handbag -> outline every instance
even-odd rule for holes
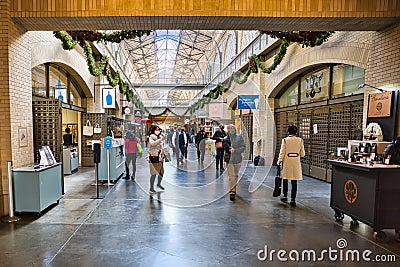
[[[149,159],[150,163],[159,163],[160,161],[160,151],[159,151],[157,156],[153,156],[149,155]]]
[[[99,124],[97,123],[93,129],[94,134],[100,134],[101,132],[101,128]]]
[[[159,156],[149,156],[150,163],[159,163]]]
[[[281,173],[281,166],[279,165],[277,165],[277,173],[275,179],[275,184],[273,193],[273,197],[277,197],[281,195],[281,186],[282,182]]]
[[[222,149],[223,147],[223,142],[216,142],[216,148],[218,149]]]
[[[88,119],[86,123],[83,127],[83,135],[88,136],[93,136],[93,126],[91,125],[89,120]]]

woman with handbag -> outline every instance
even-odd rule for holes
[[[162,179],[164,174],[163,160],[164,156],[163,149],[163,144],[167,137],[166,135],[161,135],[161,130],[159,126],[153,125],[149,132],[149,147],[150,175],[151,173],[150,182],[150,194],[157,193],[154,189],[154,184],[156,176],[158,175],[158,180],[157,187],[162,190],[166,190],[161,184]]]
[[[296,137],[297,131],[297,127],[293,125],[289,125],[287,131],[289,136],[285,138],[282,141],[281,147],[278,159],[278,165],[282,164],[281,176],[283,183],[283,196],[280,201],[287,203],[288,201],[287,195],[288,193],[288,180],[291,180],[291,198],[290,205],[293,207],[297,206],[295,201],[297,192],[297,181],[302,179],[302,170],[301,166],[300,157],[304,157],[305,153],[304,144],[302,138]]]
[[[126,177],[123,179],[129,180],[130,178],[133,180],[135,179],[136,167],[136,162],[138,150],[138,143],[140,146],[140,140],[139,138],[135,136],[134,132],[132,130],[128,130],[126,134],[125,145],[126,155],[126,159],[125,163],[126,167]],[[132,175],[129,174],[129,166],[131,162],[132,164]]]

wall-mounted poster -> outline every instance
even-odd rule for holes
[[[24,147],[28,146],[27,129],[26,127],[21,127],[18,129],[19,143],[19,147]]]
[[[115,108],[115,101],[116,93],[115,88],[103,88],[102,91],[102,99],[103,107],[104,109],[111,108]]]
[[[391,109],[392,96],[392,92],[381,92],[383,93],[370,94],[369,99],[368,112],[368,116],[369,118],[376,117],[390,117]]]

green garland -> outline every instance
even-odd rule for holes
[[[68,31],[70,32],[62,31],[53,31],[54,36],[62,41],[62,45],[65,50],[70,50],[74,49],[79,42],[84,47],[86,41],[93,42],[102,42],[100,41],[109,42],[116,42],[118,43],[126,39],[132,39],[146,35],[148,36],[151,32],[147,30],[145,31],[141,30],[135,31],[137,30],[124,30],[120,31],[116,31],[109,33],[105,33],[97,31]]]
[[[281,41],[278,52],[275,56],[271,66],[267,67],[262,64],[260,59],[257,55],[253,55],[249,58],[248,67],[241,78],[235,71],[222,83],[218,83],[217,86],[191,106],[189,107],[188,111],[192,113],[199,108],[199,103],[206,102],[204,99],[217,99],[221,95],[229,90],[233,81],[238,84],[244,84],[251,73],[258,73],[260,69],[263,73],[270,74],[282,61],[287,53],[287,49],[292,41],[302,44],[302,47],[310,47],[319,46],[329,38],[334,32],[321,32],[299,31],[291,31],[287,32],[279,31],[264,31],[263,33],[267,34],[274,38],[279,38]]]
[[[70,32],[60,31],[54,31],[53,33],[55,37],[61,40],[63,49],[66,50],[71,50],[75,48],[78,43],[83,47],[90,74],[96,77],[100,76],[101,74],[105,75],[107,80],[112,87],[119,86],[120,93],[125,95],[128,102],[135,100],[134,102],[135,106],[143,111],[147,111],[143,104],[139,98],[129,86],[128,82],[124,82],[120,76],[119,70],[113,76],[109,66],[107,55],[103,55],[97,65],[94,58],[92,49],[89,42],[98,42],[102,41],[119,42],[126,39],[131,39],[142,36],[146,34],[149,35],[152,31],[139,31],[129,30],[127,31],[120,31],[109,33],[108,34],[96,31],[74,31]]]

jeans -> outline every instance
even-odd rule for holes
[[[132,161],[132,178],[135,178],[136,168],[136,160],[137,156],[136,153],[127,153],[126,158],[125,167],[126,165],[126,177],[129,178],[129,166]]]
[[[219,149],[220,148],[216,149],[216,168],[218,169],[219,165],[222,170],[223,166],[223,162],[224,152],[223,148]]]

